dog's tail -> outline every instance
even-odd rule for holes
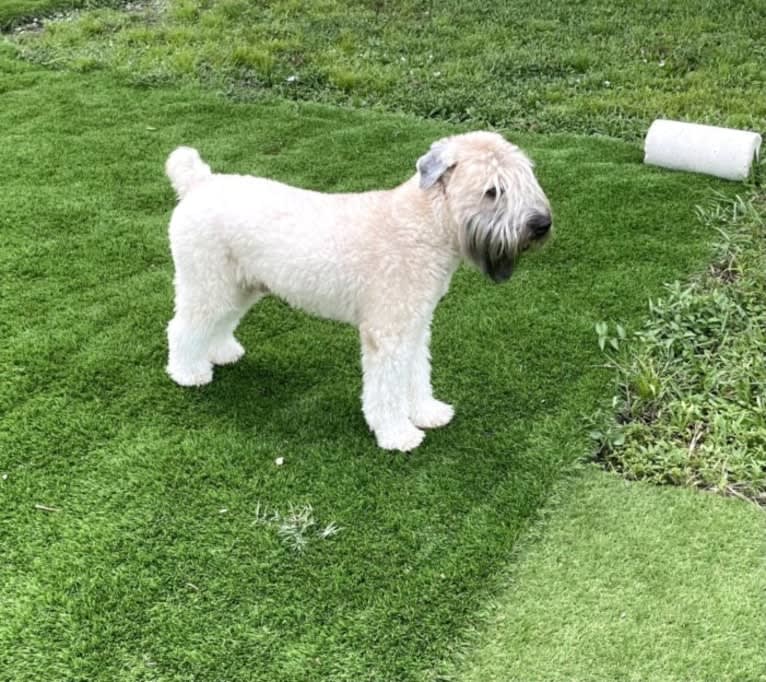
[[[201,158],[196,149],[182,146],[174,150],[169,156],[165,165],[166,173],[180,201],[187,194],[194,185],[206,179],[212,175],[211,169]]]

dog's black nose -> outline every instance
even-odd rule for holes
[[[541,239],[547,235],[551,228],[552,222],[551,215],[548,213],[535,213],[529,220],[527,225],[534,239]]]

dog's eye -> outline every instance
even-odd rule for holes
[[[493,201],[497,199],[498,193],[500,194],[504,193],[502,189],[498,191],[496,188],[492,187],[485,191],[484,196],[488,199]]]

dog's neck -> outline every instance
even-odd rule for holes
[[[455,255],[459,258],[460,250],[457,234],[458,227],[455,223],[450,210],[445,185],[439,181],[432,187],[426,190],[420,188],[419,177],[417,174],[395,189],[396,203],[402,202],[407,206],[410,213],[414,213],[423,228],[423,232],[428,234],[436,247],[444,248],[445,244],[449,244]]]

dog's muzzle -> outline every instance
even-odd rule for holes
[[[528,220],[525,226],[529,238],[525,245],[519,249],[511,250],[502,250],[498,253],[486,254],[482,267],[484,271],[494,282],[499,283],[506,281],[512,274],[521,251],[526,251],[532,244],[541,244],[550,234],[552,227],[552,219],[549,212],[540,212],[532,215]]]
[[[552,225],[552,218],[550,213],[535,213],[527,222],[526,227],[531,236],[532,240],[537,241],[541,240],[547,237],[550,232]]]
[[[500,240],[495,237],[498,231],[496,224],[489,223],[489,227],[478,217],[468,222],[466,246],[468,257],[488,276],[496,283],[504,282],[510,278],[521,253],[534,245],[541,244],[550,234],[552,227],[552,220],[550,212],[544,210],[531,213],[517,233],[519,237],[518,241]]]

